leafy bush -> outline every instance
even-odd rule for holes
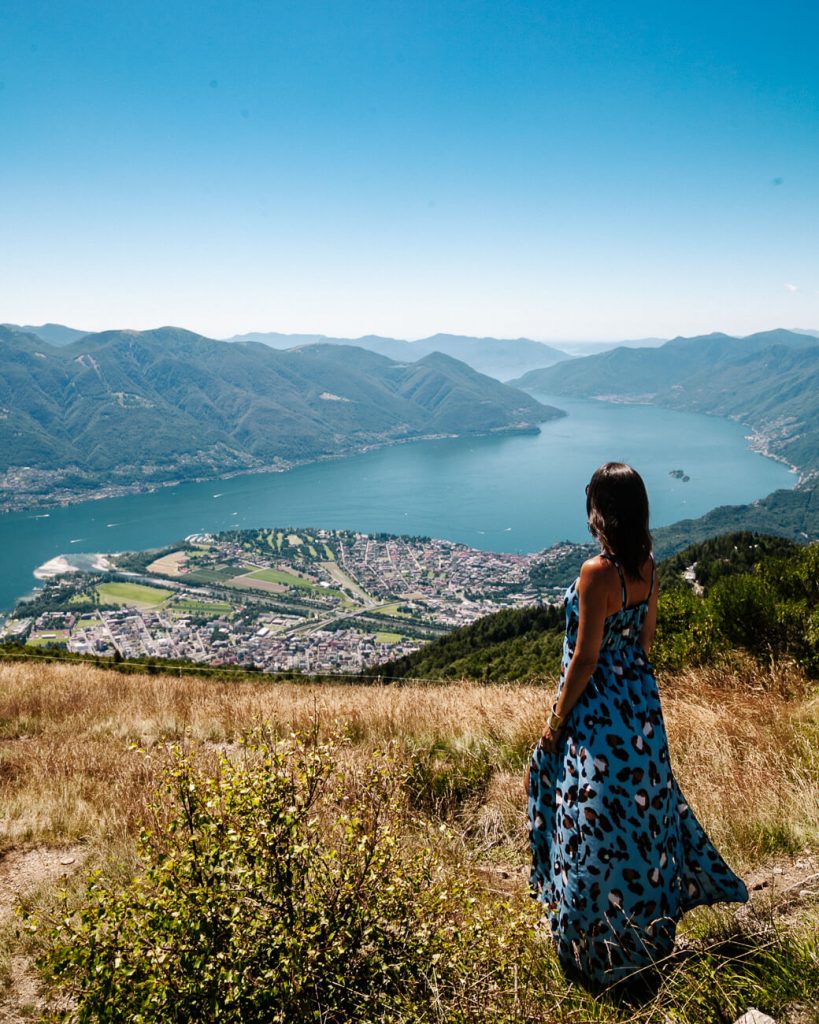
[[[764,556],[765,545],[751,534],[744,538],[744,547],[733,541],[743,540],[743,535],[712,541],[704,577],[711,585],[705,597],[698,597],[687,586],[676,583],[672,574],[670,589],[666,588],[660,597],[657,632],[652,654],[657,666],[676,671],[686,666],[711,663],[728,655],[732,648],[740,648],[761,659],[794,658],[812,675],[819,675],[819,544],[795,548],[785,557]],[[726,557],[725,564],[713,560],[726,550],[723,540],[730,541],[739,553],[736,564]],[[751,571],[736,571],[737,566],[751,567]]]
[[[759,657],[795,657],[811,675],[819,675],[819,545],[812,545],[798,550],[789,558],[773,558],[762,561],[754,572],[721,579],[715,584],[707,598],[721,631],[732,644],[745,649]]]
[[[709,596],[709,601],[724,633],[730,642],[757,654],[768,655],[778,650],[782,639],[776,592],[758,575],[744,574],[731,577],[723,577],[714,586]]]
[[[688,665],[701,665],[713,661],[726,645],[709,604],[689,590],[678,589],[662,594],[659,601],[656,634],[651,650],[651,659],[659,669],[677,671]]]
[[[770,559],[762,563],[760,567],[762,576],[777,592],[782,599],[804,601],[815,607],[819,602],[819,543],[815,543],[799,549],[793,557]]]
[[[458,993],[460,999],[490,971],[495,981],[506,972],[491,923],[464,885],[444,875],[440,859],[426,845],[412,842],[420,823],[410,821],[400,796],[401,776],[390,758],[376,754],[365,767],[344,774],[337,766],[338,748],[293,738],[276,742],[258,734],[239,761],[221,756],[216,773],[207,773],[192,758],[179,755],[166,774],[152,829],[143,829],[140,840],[141,873],[124,889],[111,887],[99,873],[92,877],[82,906],[74,913],[67,907],[52,929],[41,963],[52,980],[68,987],[76,1006],[68,1017],[78,1022],[272,1022],[411,1021],[429,1018]]]

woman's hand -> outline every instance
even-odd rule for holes
[[[560,733],[552,729],[547,724],[540,741],[540,745],[547,753],[555,753],[557,749]]]

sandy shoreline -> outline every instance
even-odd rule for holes
[[[111,560],[113,555],[97,553],[84,553],[73,556],[59,555],[42,564],[33,571],[33,576],[40,580],[47,580],[66,573],[87,571],[91,569],[101,572],[112,570],[115,566]]]
[[[48,561],[34,570],[33,574],[35,578],[42,580],[50,579],[56,576],[66,573],[78,571],[77,567],[70,564],[65,556],[61,555]]]

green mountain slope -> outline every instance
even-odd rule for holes
[[[750,572],[762,561],[770,557],[780,558],[795,555],[799,546],[794,542],[785,538],[745,531],[725,534],[691,545],[660,563],[658,573],[661,589],[665,591],[678,587],[690,588],[694,582],[705,590],[724,577]]]
[[[819,470],[819,341],[813,336],[777,329],[740,339],[721,334],[675,339],[658,348],[642,349],[620,348],[525,374],[512,383],[526,390],[554,394],[649,402],[667,407],[730,417],[750,425],[766,439],[768,451],[807,472]]]
[[[561,413],[450,358],[433,354],[413,364],[401,364],[362,349],[318,345],[284,353],[256,343],[226,344],[173,327],[144,332],[114,331],[90,335],[58,348],[16,330],[0,328],[0,473],[16,466],[82,477],[90,483],[128,477],[144,481],[202,475],[332,455],[366,445],[429,435],[482,433],[513,428],[527,428]]]
[[[793,490],[779,490],[750,504],[719,506],[697,519],[687,519],[653,531],[656,552],[662,557],[669,556],[690,545],[733,531],[748,531],[779,536],[801,543],[819,540],[819,481],[813,480]]]

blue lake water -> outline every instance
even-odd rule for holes
[[[147,493],[84,503],[42,512],[24,512],[0,516],[0,610],[34,586],[33,569],[59,554],[118,551],[161,546],[195,532],[286,525],[336,528],[443,537],[488,550],[530,552],[563,540],[587,541],[584,488],[593,470],[604,461],[617,460],[631,462],[644,476],[651,502],[653,527],[701,515],[717,505],[749,502],[797,481],[785,466],[748,450],[744,428],[732,421],[646,406],[630,406],[538,395],[543,400],[568,411],[568,417],[542,425],[540,435],[450,439],[393,446],[349,458],[298,467],[287,472],[249,475],[222,481],[184,484]],[[691,476],[688,484],[668,476],[671,469],[681,469]]]

